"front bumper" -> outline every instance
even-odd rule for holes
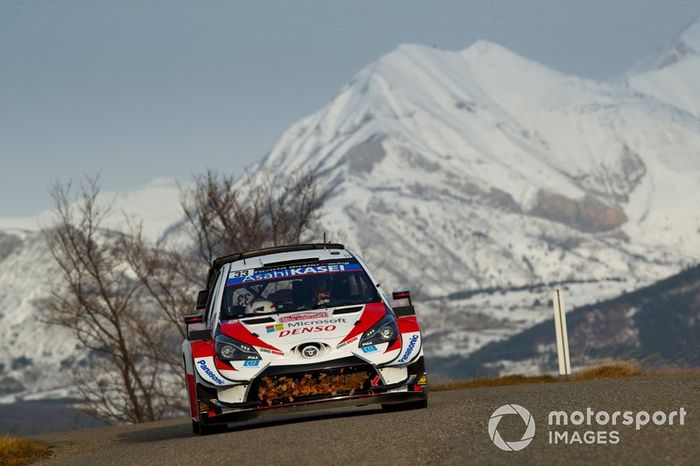
[[[306,366],[280,366],[271,368],[245,387],[245,396],[238,402],[227,402],[214,391],[199,398],[206,403],[200,403],[200,418],[206,418],[208,423],[224,423],[258,417],[264,413],[300,412],[348,407],[358,407],[379,404],[385,405],[408,402],[427,398],[428,390],[423,357],[406,368],[405,376],[397,383],[385,383],[381,373],[382,369],[358,360],[337,362],[330,367],[326,365],[322,367]],[[275,377],[282,383],[292,384],[309,374],[339,380],[343,377],[352,378],[357,374],[366,374],[365,382],[361,387],[354,385],[352,389],[334,391],[332,386],[325,391],[303,396],[290,396],[288,391],[277,399],[266,397],[265,384]]]

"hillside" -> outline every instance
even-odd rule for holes
[[[50,391],[44,394],[49,397],[63,397],[66,393],[65,387],[70,378],[70,371],[79,364],[86,364],[85,352],[79,349],[69,332],[64,329],[45,325],[40,320],[42,312],[42,301],[50,295],[52,287],[60,277],[58,267],[53,261],[43,238],[39,233],[12,234],[0,233],[0,403],[14,400],[14,395]]]
[[[567,313],[568,330],[572,368],[577,368],[603,358],[644,360],[647,364],[664,365],[700,366],[700,266],[695,266],[654,284],[610,300],[581,307]],[[462,361],[436,358],[433,362],[435,367],[441,374],[457,378],[513,372],[551,372],[557,368],[556,344],[553,319],[549,319],[506,340],[486,345]]]

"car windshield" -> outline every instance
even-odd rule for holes
[[[228,320],[240,317],[262,314],[281,313],[357,304],[363,304],[380,301],[379,294],[359,262],[348,260],[335,260],[282,266],[271,268],[231,271],[227,280],[222,302],[220,320]]]

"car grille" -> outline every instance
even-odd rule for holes
[[[372,380],[378,375],[371,365],[362,364],[362,365],[344,367],[327,370],[308,371],[281,375],[270,375],[264,373],[254,381],[250,394],[250,401],[259,401],[269,406],[274,405],[308,401],[330,397],[368,394],[372,386]]]

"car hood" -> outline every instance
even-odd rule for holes
[[[356,305],[253,317],[246,318],[235,321],[221,322],[221,332],[226,335],[252,345],[264,348],[286,352],[303,343],[314,342],[324,343],[334,348],[338,345],[358,337],[377,323],[386,315],[386,308],[382,302]]]

